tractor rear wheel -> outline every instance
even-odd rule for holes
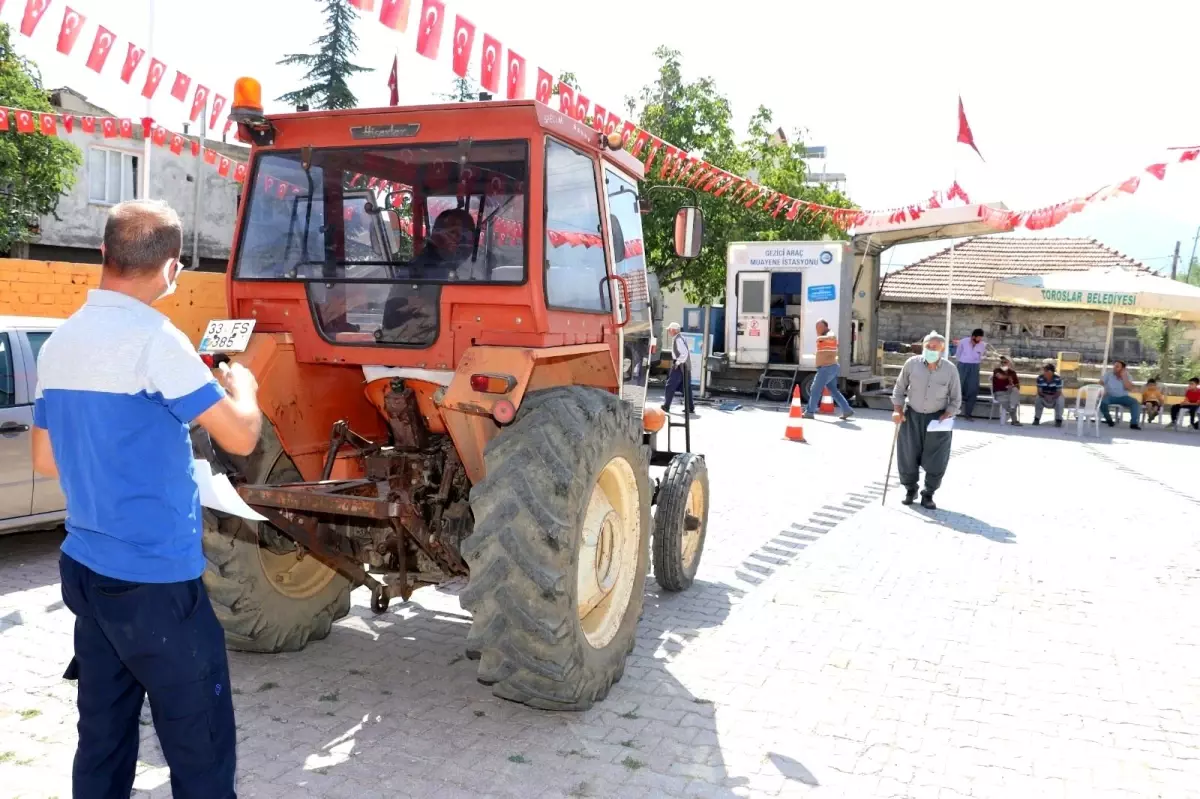
[[[650,504],[647,452],[641,442],[640,415],[611,393],[572,385],[527,394],[515,422],[490,443],[485,452],[486,477],[470,491],[475,530],[464,543],[464,556],[470,567],[470,580],[460,599],[473,616],[467,651],[480,659],[478,678],[499,697],[548,710],[584,710],[603,698],[623,673],[627,654],[633,649],[648,568]]]
[[[236,650],[269,653],[301,650],[310,641],[327,637],[333,621],[349,613],[351,581],[320,562],[265,522],[254,522],[236,517],[219,517],[208,509],[204,513],[203,547],[207,562],[204,581],[215,612],[224,629],[227,646]],[[251,483],[280,484],[304,479],[282,449],[273,427],[264,419],[262,436],[255,452],[245,459],[237,459]]]

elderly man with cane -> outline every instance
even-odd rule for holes
[[[924,337],[922,354],[910,357],[904,365],[894,387],[892,401],[894,408],[893,421],[897,426],[896,436],[899,480],[906,490],[904,505],[911,505],[917,498],[920,467],[925,469],[925,480],[920,503],[924,509],[937,509],[932,497],[940,485],[949,461],[952,435],[951,431],[929,431],[930,424],[954,419],[962,403],[962,391],[958,371],[944,358],[946,342],[942,335],[934,331]]]
[[[689,371],[689,363],[691,355],[687,340],[682,337],[680,323],[672,322],[668,327],[668,333],[673,336],[672,347],[672,365],[668,378],[662,410],[669,413],[675,392],[681,388],[684,396],[685,412],[690,416],[694,414]]]
[[[68,505],[60,564],[63,603],[75,614],[74,654],[64,678],[77,681],[78,741],[72,771],[74,799],[129,797],[135,776],[140,738],[139,718],[146,695],[176,799],[234,799],[236,729],[224,635],[200,577],[206,566],[201,541],[202,519],[188,426],[195,420],[230,454],[248,456],[257,446],[261,423],[253,374],[236,364],[214,377],[186,336],[150,304],[174,292],[182,244],[182,221],[165,203],[142,200],[118,204],[109,213],[103,235],[101,280],[84,305],[53,333],[40,349],[32,441],[34,469],[40,474],[59,477]]]

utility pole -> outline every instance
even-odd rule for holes
[[[1193,242],[1193,248],[1188,266],[1188,275],[1187,282],[1191,285],[1193,265],[1196,259],[1197,243],[1200,243],[1200,226],[1198,226]]]
[[[1169,382],[1173,376],[1174,366],[1172,362],[1174,353],[1174,342],[1175,322],[1171,320],[1164,320],[1163,348],[1160,354],[1159,370],[1160,378]],[[1171,281],[1176,280],[1181,247],[1181,241],[1176,241],[1171,268]]]
[[[1176,279],[1181,247],[1181,242],[1177,241],[1175,245],[1171,270],[1171,279],[1174,280]],[[1198,231],[1198,235],[1200,235],[1200,231]]]

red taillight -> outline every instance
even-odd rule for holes
[[[470,377],[469,382],[471,389],[476,392],[494,394],[506,394],[512,390],[516,382],[513,377],[505,375],[481,374],[475,374]]]
[[[215,368],[215,363],[213,354],[201,354],[200,357],[207,367],[211,369]]]
[[[492,412],[493,417],[499,424],[509,424],[515,417],[515,407],[508,399],[500,399],[493,405]]]

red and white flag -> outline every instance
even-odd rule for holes
[[[152,141],[157,146],[166,146],[168,138],[167,136],[168,132],[165,128],[158,126],[154,126],[152,134]]]
[[[118,129],[121,137],[128,138],[133,138],[133,125],[132,120],[128,119],[119,119]]]
[[[245,163],[239,163],[236,164],[233,175],[233,179],[239,183],[244,181],[247,171],[247,167]]]
[[[185,141],[182,135],[176,133],[171,135],[170,146],[170,150],[173,154],[178,155],[182,154],[183,148]]]
[[[4,108],[0,108],[0,131],[5,131],[9,130],[9,117],[10,113],[8,109]]]
[[[383,0],[379,18],[381,24],[387,27],[400,32],[406,32],[408,23],[411,0]],[[373,4],[371,8],[362,9],[368,11],[372,10]]]
[[[223,130],[222,137],[223,139],[228,136],[230,129],[233,125],[233,121],[231,117],[226,119]]]
[[[605,122],[604,131],[605,135],[615,132],[621,124],[620,118],[610,111],[607,115]]]
[[[62,114],[62,124],[68,134],[72,133],[75,116],[71,114]]]
[[[480,84],[485,90],[494,94],[498,92],[500,72],[500,60],[503,48],[499,40],[489,34],[484,33],[481,53]]]
[[[573,88],[564,82],[560,80],[558,84],[559,104],[559,111],[573,117],[575,109],[575,92]]]
[[[445,6],[443,0],[423,0],[420,22],[420,27],[417,34],[416,49],[418,54],[433,60],[437,60],[442,36],[445,11]]]
[[[170,93],[172,97],[182,102],[186,100],[187,94],[191,81],[190,77],[183,73],[177,70],[176,76]]]
[[[628,146],[630,140],[634,135],[637,126],[631,121],[625,121],[622,127],[622,146]]]
[[[33,133],[35,129],[34,121],[32,113],[22,110],[16,110],[16,123],[18,132],[23,133]]]
[[[607,115],[607,111],[604,107],[597,103],[594,109],[592,120],[592,128],[598,132],[603,132]]]
[[[21,33],[25,36],[30,37],[33,35],[35,29],[49,6],[50,0],[27,0],[26,6],[20,29]]]
[[[144,49],[137,47],[134,43],[129,43],[126,58],[123,65],[121,73],[121,80],[127,84],[131,82],[132,77],[144,55]]]
[[[552,95],[553,78],[549,72],[539,67],[535,97],[536,101],[545,105],[549,105]]]
[[[452,68],[455,74],[462,78],[467,77],[475,32],[475,25],[467,19],[461,15],[456,15],[453,48]]]
[[[110,117],[106,117],[101,120],[102,131],[105,138],[113,138],[118,135],[117,124],[117,120]]]
[[[507,100],[525,99],[525,59],[510,48],[507,57],[508,66],[507,75]]]
[[[59,34],[57,48],[58,52],[69,55],[74,47],[79,34],[86,20],[84,16],[75,11],[68,6],[65,10],[63,19]]]
[[[93,134],[95,131],[95,116],[84,116],[80,118],[81,129],[84,133]]]
[[[108,56],[115,38],[113,33],[102,26],[99,25],[86,66],[99,74],[101,72]]]
[[[152,99],[162,80],[166,68],[165,64],[157,59],[152,58],[142,93],[145,98]]]
[[[227,157],[221,156],[219,161],[218,170],[218,174],[223,177],[228,176],[231,168],[231,160]]]
[[[194,123],[200,115],[204,113],[208,99],[209,91],[207,87],[197,84],[194,94],[189,120]]]
[[[589,98],[581,94],[576,94],[573,116],[577,121],[582,121],[586,118],[590,102]]]
[[[212,110],[210,114],[209,122],[208,126],[210,130],[214,130],[227,101],[223,96],[216,94],[213,97]]]
[[[374,10],[374,0],[349,0],[350,5],[360,10],[369,12]]]
[[[389,94],[389,106],[399,106],[398,83],[398,56],[394,56],[392,69],[388,80]]]
[[[203,157],[206,164],[215,164],[217,153],[210,148],[204,148],[203,153]]]
[[[154,121],[152,117],[147,116],[142,118],[141,121],[142,133],[144,138],[150,138],[153,132],[154,126]]]
[[[40,126],[42,135],[51,136],[57,136],[57,132],[56,115],[48,113],[42,113],[40,116]]]
[[[976,145],[972,131],[966,117],[963,103],[960,95],[958,105],[958,132],[957,141],[968,145],[978,154],[982,162],[984,160],[982,155]]]
[[[197,141],[194,140],[190,142],[190,149],[192,157],[199,157],[201,150],[201,144]]]

